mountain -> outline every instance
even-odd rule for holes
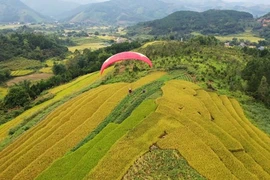
[[[65,19],[66,21],[75,22],[87,22],[97,24],[133,24],[138,22],[151,20],[163,17],[171,12],[168,4],[163,2],[159,0],[139,0],[135,1],[129,0],[112,0],[110,1],[90,4],[78,7],[78,8],[70,12],[65,14],[66,18]]]
[[[242,12],[231,10],[209,10],[204,12],[184,11],[179,11],[172,14],[164,18],[152,21],[144,22],[128,28],[130,36],[132,35],[144,32],[148,34],[154,35],[179,34],[183,35],[184,34],[188,34],[192,32],[198,32],[204,34],[220,34],[224,35],[237,33],[245,31],[245,26],[250,22],[254,21],[252,14],[246,12]]]
[[[253,31],[258,33],[259,35],[267,40],[270,40],[270,11],[269,13],[264,15],[264,16],[258,18],[257,20],[258,24],[253,29]]]
[[[128,0],[129,1],[121,0],[112,0],[108,1],[94,3],[82,5],[79,7],[70,11],[68,11],[58,16],[58,19],[71,22],[85,22],[97,24],[132,24],[162,18],[174,12],[181,11],[190,11],[203,12],[212,9],[226,10],[230,9],[231,10],[250,12],[253,16],[258,17],[263,15],[270,11],[270,5],[257,4],[255,5],[251,3],[245,2],[247,3],[241,2],[242,3],[234,2],[228,2],[217,0],[197,0],[189,1],[181,0],[177,1],[171,0],[140,0],[136,1]]]
[[[19,0],[0,0],[0,22],[6,23],[9,22],[40,22],[44,21],[49,20],[49,19],[42,15],[36,12],[23,3]]]
[[[20,0],[24,3],[31,8],[40,13],[44,15],[52,17],[57,18],[57,15],[61,14],[67,11],[69,11],[78,7],[80,4],[73,2],[68,2],[60,0],[48,0],[44,1],[30,0]]]

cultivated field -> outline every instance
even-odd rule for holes
[[[0,152],[0,179],[37,179],[42,180],[63,179],[67,180],[80,179],[129,179],[134,174],[140,174],[137,179],[148,179],[152,177],[167,179],[179,179],[186,177],[193,179],[270,179],[270,138],[251,123],[245,116],[241,107],[237,101],[226,96],[206,91],[199,86],[191,82],[177,79],[182,77],[192,82],[192,78],[174,74],[166,75],[162,72],[154,72],[132,83],[116,83],[104,85],[88,90],[63,104],[50,113],[44,120],[23,134]],[[66,93],[75,93],[77,88],[82,88],[86,86],[83,82],[93,83],[100,75],[96,73],[82,77],[68,85],[56,88],[49,92],[62,99]],[[131,107],[135,109],[124,119],[119,119],[119,109],[124,114],[128,112]],[[134,90],[134,97],[126,92],[131,85]],[[156,165],[156,169],[165,174],[161,174],[146,165]],[[146,92],[141,91],[140,87],[145,88]],[[169,80],[171,75],[176,80]],[[138,101],[145,94],[143,101]],[[0,127],[0,133],[4,130]]]
[[[62,105],[50,114],[40,123],[25,133],[13,143],[4,149],[0,154],[1,164],[0,169],[1,173],[0,178],[9,179],[32,179],[37,176],[51,164],[56,159],[64,155],[66,152],[77,144],[86,136],[98,126],[113,109],[127,94],[130,84],[124,83],[117,83],[113,84],[101,86],[86,92]],[[133,83],[132,86],[135,89],[160,77],[165,73],[153,73]],[[1,131],[6,129],[8,127],[0,129]],[[62,94],[64,90],[58,92]],[[10,124],[15,121],[11,121]]]
[[[263,38],[257,37],[250,31],[252,30],[247,30],[246,32],[238,34],[225,36],[214,36],[221,41],[225,42],[226,41],[230,41],[234,38],[237,38],[238,40],[242,40],[240,39],[247,41],[253,42],[257,42],[261,40],[265,40]]]

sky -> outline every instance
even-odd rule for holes
[[[225,2],[241,2],[245,3],[248,2],[246,3],[261,4],[270,4],[270,0],[222,0]],[[81,1],[75,0],[62,0],[64,1],[68,1],[84,4],[96,2],[109,1],[107,0],[79,0]],[[162,0],[165,1],[167,0]],[[179,0],[174,0],[177,1]]]

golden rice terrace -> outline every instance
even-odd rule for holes
[[[164,72],[154,72],[132,83],[116,83],[97,86],[73,98],[56,108],[41,121],[3,148],[0,153],[0,180],[28,180],[32,179],[45,180],[60,179],[64,180],[85,179],[93,180],[138,179],[232,179],[254,180],[270,179],[270,138],[255,126],[246,118],[240,105],[237,101],[226,96],[206,91],[194,83],[178,79],[168,80]],[[3,142],[7,135],[7,124],[0,128]],[[128,87],[133,87],[134,94],[128,94]],[[12,128],[12,122],[10,122],[8,128]]]

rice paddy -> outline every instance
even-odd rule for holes
[[[270,137],[256,127],[246,118],[240,105],[237,101],[226,96],[206,91],[194,83],[177,79],[171,80],[162,72],[154,72],[132,83],[116,83],[104,85],[88,90],[60,106],[53,111],[43,120],[22,135],[0,152],[0,179],[36,179],[40,180],[47,179],[98,179],[130,179],[134,178],[141,179],[149,179],[153,178],[160,179],[240,179],[270,179]],[[120,121],[111,121],[99,131],[95,130],[115,109],[120,102],[128,95],[127,90],[131,85],[133,89],[139,88],[158,79],[166,82],[161,88],[162,92],[147,98],[136,107],[129,116]],[[75,93],[78,88],[86,88],[85,82],[91,85],[98,77],[97,73],[78,78],[78,80],[49,91],[57,98],[61,99],[67,94]],[[70,150],[91,133],[95,133],[94,137],[72,151]],[[3,138],[6,127],[1,126],[0,131]]]

